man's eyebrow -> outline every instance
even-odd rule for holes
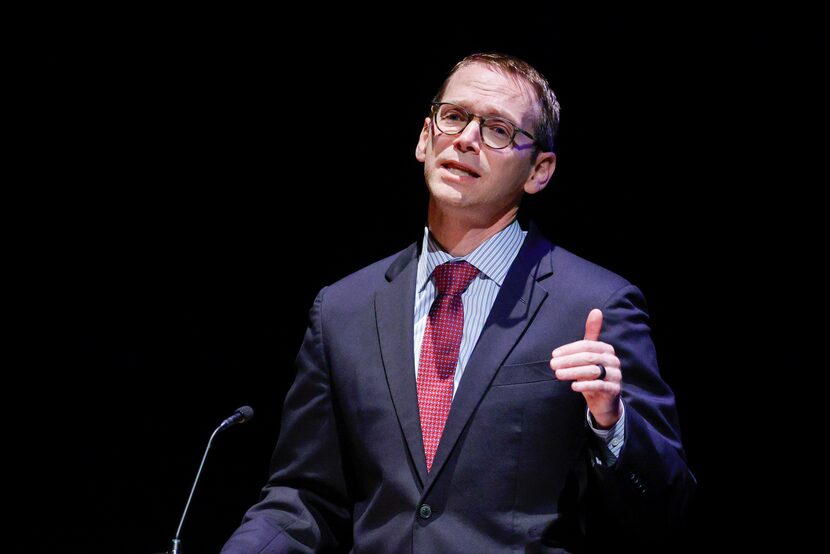
[[[509,122],[518,124],[516,119],[514,119],[511,115],[506,113],[498,107],[493,105],[487,105],[481,112],[471,109],[465,102],[459,101],[443,100],[446,102],[460,106],[472,113],[486,117],[497,117],[509,121]]]

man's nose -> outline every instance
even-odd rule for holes
[[[463,152],[471,152],[479,153],[481,146],[481,135],[480,124],[477,118],[474,118],[465,128],[462,132],[457,135],[454,144],[455,148]]]

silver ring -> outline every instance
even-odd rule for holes
[[[596,364],[600,371],[600,373],[598,377],[596,377],[596,380],[604,380],[607,374],[606,370],[604,366],[600,364]]]

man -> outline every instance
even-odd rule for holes
[[[425,120],[416,149],[429,191],[428,226],[421,242],[321,290],[311,310],[309,327],[297,359],[297,378],[285,401],[282,425],[267,486],[223,551],[227,553],[341,551],[368,552],[572,552],[653,541],[668,534],[681,518],[696,482],[685,464],[671,389],[660,379],[641,292],[625,280],[550,243],[533,227],[523,232],[515,218],[523,195],[543,191],[555,169],[553,142],[560,108],[544,77],[521,60],[497,54],[477,54],[460,61],[445,82]]]

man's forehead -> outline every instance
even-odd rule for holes
[[[532,87],[523,77],[516,75],[498,67],[493,67],[478,63],[472,63],[461,68],[453,74],[448,83],[447,90],[465,85],[472,86],[479,88],[483,91],[489,91],[506,96],[531,102],[535,100],[535,93]]]
[[[474,63],[461,68],[452,75],[442,99],[444,101],[459,103],[469,108],[475,108],[480,115],[500,116],[517,119],[531,116],[536,99],[534,89],[523,79],[500,68]],[[464,105],[474,99],[476,106]]]

